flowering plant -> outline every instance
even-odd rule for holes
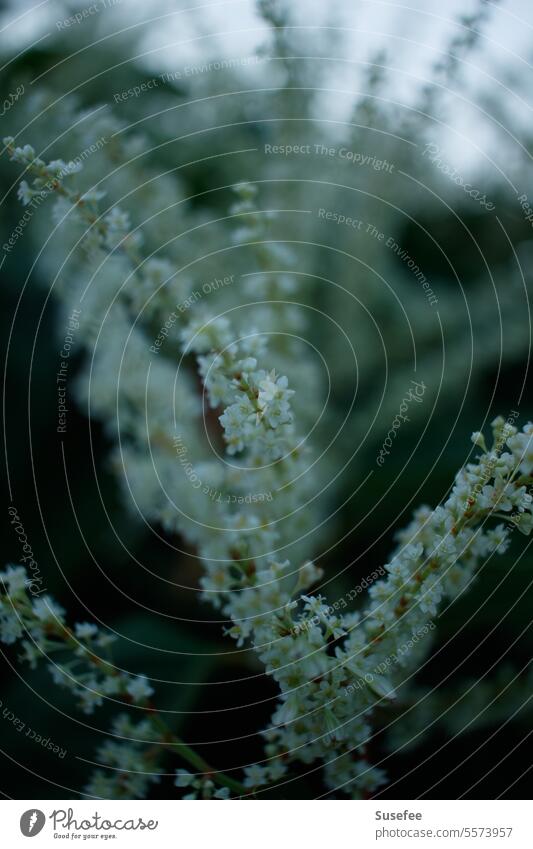
[[[482,570],[533,528],[533,425],[515,410],[492,421],[490,438],[477,430],[445,482],[446,495],[412,510],[387,559],[362,555],[364,575],[349,592],[337,592],[332,579],[355,564],[350,547],[366,492],[380,491],[372,521],[386,534],[381,505],[398,470],[399,446],[441,396],[453,399],[462,385],[530,353],[520,275],[507,267],[497,298],[497,320],[512,327],[512,342],[502,351],[482,276],[468,290],[468,331],[483,339],[483,356],[473,357],[459,317],[464,291],[454,268],[453,284],[421,267],[397,218],[418,222],[422,202],[415,191],[436,179],[438,192],[470,186],[436,165],[430,129],[439,110],[434,87],[425,88],[412,117],[400,119],[383,101],[383,61],[375,61],[365,80],[369,94],[357,102],[341,138],[318,138],[317,93],[296,67],[288,8],[276,0],[256,3],[273,44],[254,58],[274,60],[281,84],[264,89],[277,117],[266,119],[254,96],[245,104],[246,122],[224,91],[207,97],[199,73],[194,102],[206,103],[217,129],[232,127],[232,156],[207,144],[176,90],[159,90],[178,78],[168,73],[116,93],[110,109],[35,88],[8,112],[25,115],[4,140],[4,157],[20,169],[17,197],[24,211],[3,246],[4,259],[33,237],[40,246],[35,266],[54,294],[60,366],[54,376],[58,442],[64,467],[75,405],[100,429],[126,524],[144,527],[179,560],[170,579],[152,569],[169,587],[170,620],[176,584],[198,595],[230,658],[238,657],[250,680],[261,678],[273,708],[254,731],[254,752],[222,769],[217,753],[205,758],[205,741],[188,742],[188,730],[176,734],[172,715],[182,713],[168,697],[168,680],[144,662],[122,661],[120,633],[87,612],[67,614],[65,598],[47,590],[16,508],[9,508],[25,555],[0,573],[0,642],[37,676],[41,668],[82,719],[101,716],[105,730],[80,793],[95,798],[140,798],[169,791],[180,798],[220,800],[285,794],[304,775],[319,794],[365,798],[385,791],[390,777],[387,749],[409,745],[427,716],[442,712],[440,697],[412,680],[433,649],[442,611],[471,590]],[[482,2],[477,13],[464,19],[435,75],[443,92],[456,80],[459,62],[476,44],[488,5]],[[118,118],[122,106],[139,111],[145,93],[157,99],[157,120]],[[317,178],[316,161],[352,172],[346,183]],[[264,136],[274,143],[263,145],[260,178],[245,158]],[[174,633],[167,653],[178,668],[180,655],[196,656]],[[415,718],[388,719],[414,700],[425,704]],[[225,163],[207,190],[194,169],[215,169]],[[426,464],[419,442],[412,453],[413,467]],[[294,114],[300,115],[312,142],[302,141]],[[373,460],[367,475],[361,455],[369,444]],[[444,370],[443,325],[451,337]],[[365,128],[375,134],[371,153],[365,149]],[[25,141],[31,127],[40,150]],[[46,118],[59,98],[61,114]],[[457,440],[442,452],[453,458]],[[486,431],[477,411],[467,413]],[[385,370],[385,389],[375,380]],[[486,700],[490,684],[477,689]],[[468,194],[479,208],[480,193]]]
[[[79,392],[89,398],[94,414],[106,421],[115,438],[127,441],[127,472],[149,515],[196,546],[205,571],[201,580],[204,596],[231,621],[227,633],[239,646],[250,645],[279,688],[279,702],[264,733],[264,761],[245,767],[241,781],[209,768],[200,756],[170,733],[151,701],[154,691],[146,677],[133,677],[118,669],[103,653],[113,639],[91,622],[67,626],[63,609],[46,595],[32,599],[31,582],[23,567],[9,567],[3,574],[1,640],[8,644],[19,642],[30,666],[46,657],[55,682],[70,689],[86,713],[108,699],[137,705],[147,717],[135,723],[120,715],[111,729],[121,741],[105,743],[97,755],[109,772],[97,771],[85,791],[96,796],[142,796],[158,775],[160,751],[170,749],[198,770],[193,773],[178,767],[175,786],[191,790],[187,797],[224,798],[231,792],[242,795],[285,782],[296,764],[323,766],[325,787],[357,796],[375,791],[385,780],[384,771],[367,757],[375,711],[396,699],[396,690],[428,646],[428,635],[441,602],[467,590],[481,561],[506,551],[514,528],[527,536],[532,529],[533,424],[519,431],[513,422],[518,414],[492,422],[493,441],[489,450],[480,432],[471,437],[482,453],[457,474],[451,494],[441,506],[418,508],[411,523],[398,534],[398,545],[386,567],[386,576],[370,585],[368,605],[359,612],[338,610],[313,590],[323,574],[307,557],[315,516],[312,509],[301,511],[315,488],[313,450],[300,433],[294,405],[298,392],[289,386],[290,360],[297,350],[291,342],[270,350],[267,326],[243,327],[233,307],[211,317],[202,305],[191,307],[183,320],[169,326],[167,340],[179,353],[179,401],[174,409],[166,403],[165,384],[176,380],[170,362],[150,357],[147,330],[129,326],[139,307],[139,292],[118,288],[112,330],[93,352],[93,392],[82,379]],[[69,180],[77,169],[62,161],[44,162],[28,144],[21,148],[9,137],[4,142],[12,160],[24,164],[31,182],[23,181],[19,194],[24,204],[47,186],[57,196],[55,216],[69,215],[79,220],[95,261],[114,257],[147,295],[148,317],[165,315],[173,266],[167,260],[143,258],[141,238],[120,206],[100,213],[98,194],[71,188]],[[236,185],[237,200],[232,213],[241,224],[234,235],[239,244],[252,243],[261,235],[262,222],[253,184]],[[208,480],[220,490],[275,492],[273,500],[253,503],[199,498],[196,481]],[[181,475],[173,460],[176,430],[194,458],[195,479]],[[118,401],[108,379],[126,344],[131,347]],[[208,444],[220,433],[226,452],[216,462],[202,456],[208,446],[197,434],[202,415]],[[84,306],[79,330],[89,350],[93,344],[92,320]],[[168,500],[158,497],[149,473],[156,467],[165,475],[161,489],[173,495]],[[275,249],[261,242],[259,260],[267,270],[278,258]],[[294,327],[292,313],[276,315],[276,326]],[[190,368],[181,363],[194,357],[200,382],[199,394]],[[55,663],[53,653],[67,649],[70,659]],[[273,275],[265,275],[259,286],[268,292]],[[411,651],[402,654],[398,647],[411,640]],[[154,378],[146,387],[146,360]],[[70,307],[71,292],[62,293]]]

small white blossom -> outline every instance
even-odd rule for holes
[[[142,676],[137,676],[128,683],[126,690],[135,702],[142,702],[149,698],[154,693],[153,688],[149,685],[147,677]]]
[[[32,605],[35,616],[42,622],[47,622],[56,623],[57,621],[62,622],[66,611],[48,595],[44,595],[34,600]]]
[[[75,623],[75,635],[81,639],[90,639],[98,634],[98,627],[93,623]]]
[[[0,573],[0,578],[7,586],[9,594],[16,595],[27,586],[28,582],[26,571],[23,567],[8,566],[4,573]]]

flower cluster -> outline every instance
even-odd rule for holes
[[[253,636],[260,656],[282,691],[282,703],[273,716],[273,727],[266,732],[268,763],[250,774],[257,785],[266,784],[286,770],[291,758],[308,764],[320,759],[327,763],[326,778],[328,785],[355,794],[371,792],[384,781],[384,773],[357,757],[371,738],[371,717],[375,708],[395,698],[395,685],[401,681],[406,669],[415,669],[421,652],[428,651],[428,640],[414,641],[443,599],[455,597],[469,585],[481,560],[505,552],[515,526],[528,535],[531,528],[532,509],[530,456],[533,445],[533,425],[527,424],[522,431],[498,417],[493,423],[493,448],[458,473],[452,492],[444,504],[432,511],[424,506],[417,511],[412,522],[398,535],[399,545],[387,567],[387,577],[373,584],[369,591],[371,602],[363,612],[336,615],[322,598],[302,596],[298,605],[293,601],[274,622],[257,626]],[[473,508],[464,499],[479,481],[486,479],[487,466],[492,470],[485,499]],[[507,518],[508,524],[488,525],[495,515]],[[407,653],[398,652],[398,646],[408,642],[414,647]],[[510,449],[496,454],[497,445]],[[364,686],[350,687],[352,682],[359,682]],[[472,441],[480,444],[475,433]]]
[[[85,789],[87,795],[102,798],[144,798],[151,784],[160,781],[162,752],[167,747],[205,773],[213,774],[220,787],[216,798],[227,798],[231,789],[242,792],[245,788],[234,780],[214,770],[175,736],[161,718],[151,701],[154,691],[146,677],[125,672],[112,662],[109,649],[116,637],[93,623],[83,622],[68,626],[65,619],[65,611],[49,595],[31,596],[31,582],[22,566],[8,566],[0,576],[0,642],[9,645],[18,644],[22,650],[20,660],[29,664],[32,669],[40,662],[46,663],[55,683],[68,689],[75,696],[82,711],[89,715],[107,699],[145,714],[141,720],[133,722],[127,714],[119,714],[113,722],[109,739],[98,748],[97,756],[102,768],[95,771]]]
[[[9,566],[0,576],[5,591],[0,597],[0,639],[7,644],[19,642],[23,651],[22,658],[33,668],[41,661],[47,661],[54,682],[72,691],[84,713],[89,714],[108,697],[145,707],[153,691],[145,676],[133,676],[118,669],[105,654],[115,639],[113,634],[97,627],[94,623],[76,623],[72,629],[65,623],[65,610],[48,595],[31,596],[29,589],[31,582],[22,566]],[[58,652],[60,660],[56,661],[54,657]]]
[[[80,171],[82,167],[81,163],[65,162],[61,159],[51,161],[46,163],[36,155],[34,148],[29,143],[22,147],[16,146],[13,137],[5,137],[3,141],[12,161],[25,165],[30,169],[33,176],[31,185],[24,179],[19,185],[18,196],[24,206],[30,204],[34,198],[44,198],[53,191],[59,189],[62,179]]]
[[[161,733],[150,716],[138,722],[132,722],[128,715],[119,713],[112,725],[111,732],[113,739],[108,740],[99,747],[96,754],[98,760],[106,769],[99,769],[94,772],[86,787],[87,793],[98,798],[145,798],[151,785],[160,781],[159,765],[157,753],[161,743]]]
[[[429,640],[412,640],[443,602],[468,587],[481,560],[505,552],[515,528],[528,535],[532,527],[533,425],[520,431],[512,424],[496,418],[490,452],[478,433],[472,439],[484,453],[458,473],[450,497],[435,510],[422,506],[398,537],[398,546],[386,568],[387,577],[371,585],[369,605],[360,612],[337,612],[322,596],[309,594],[322,572],[310,561],[311,531],[317,524],[313,496],[320,486],[315,467],[317,450],[298,431],[319,416],[319,403],[288,387],[296,351],[290,339],[302,319],[291,305],[269,295],[291,290],[290,251],[265,239],[265,218],[256,205],[256,189],[248,184],[237,185],[238,202],[231,210],[238,223],[233,239],[246,250],[255,250],[260,273],[248,283],[265,302],[254,310],[255,327],[240,315],[239,292],[225,291],[222,311],[194,305],[167,328],[168,356],[149,355],[154,318],[163,316],[175,284],[171,259],[142,257],[143,240],[131,226],[129,213],[116,206],[100,215],[97,197],[64,186],[58,162],[44,164],[29,147],[15,148],[6,140],[12,158],[25,164],[35,180],[23,193],[40,190],[53,173],[52,187],[87,230],[86,237],[105,269],[80,320],[80,336],[90,352],[90,368],[80,378],[78,393],[117,441],[114,465],[125,474],[124,486],[141,512],[194,545],[205,570],[201,582],[204,597],[229,618],[227,633],[240,645],[250,645],[279,688],[280,699],[265,733],[265,761],[247,768],[242,786],[214,771],[180,742],[170,741],[150,715],[143,726],[114,725],[113,735],[173,745],[198,771],[194,776],[179,770],[175,785],[192,788],[188,798],[224,798],[230,788],[243,794],[279,781],[295,763],[323,765],[326,787],[356,796],[371,793],[385,781],[384,772],[366,758],[375,708],[390,703],[403,673],[428,649]],[[22,571],[9,568],[3,576],[8,592],[2,599],[0,625],[3,642],[21,642],[31,663],[65,643],[72,654],[51,668],[56,682],[71,689],[87,713],[108,697],[150,711],[151,686],[143,676],[130,676],[99,656],[109,637],[89,622],[67,628],[64,611],[46,597],[29,600]],[[94,795],[144,794],[156,773],[152,752],[139,745],[113,741],[102,746],[100,759],[118,778],[99,771],[90,786]],[[254,490],[274,493],[269,502],[235,502],[207,496],[210,489],[243,494]],[[282,330],[279,347],[267,342],[271,329]],[[396,648],[411,640],[414,650],[401,655]],[[191,475],[179,460],[185,450],[190,459]],[[223,458],[216,454],[220,443],[226,448]],[[180,455],[176,453],[176,427],[179,433]]]
[[[221,787],[217,789],[215,783],[209,778],[201,778],[197,777],[186,770],[181,770],[176,773],[175,785],[180,788],[190,788],[192,791],[182,797],[186,800],[203,799],[228,799],[230,795],[229,787]]]

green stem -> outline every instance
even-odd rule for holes
[[[162,732],[164,736],[164,741],[165,747],[182,758],[200,772],[217,783],[241,795],[245,795],[249,792],[245,786],[240,782],[215,769],[201,756],[174,734],[160,717],[151,713],[152,719]]]

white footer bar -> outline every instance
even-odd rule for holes
[[[502,847],[532,847],[529,803],[524,801],[247,801],[82,801],[10,800],[1,802],[2,847],[28,846],[41,847],[68,845],[166,848],[205,846],[223,849],[272,849],[277,846],[316,849],[337,845],[355,849],[366,849],[371,845],[386,847]]]

